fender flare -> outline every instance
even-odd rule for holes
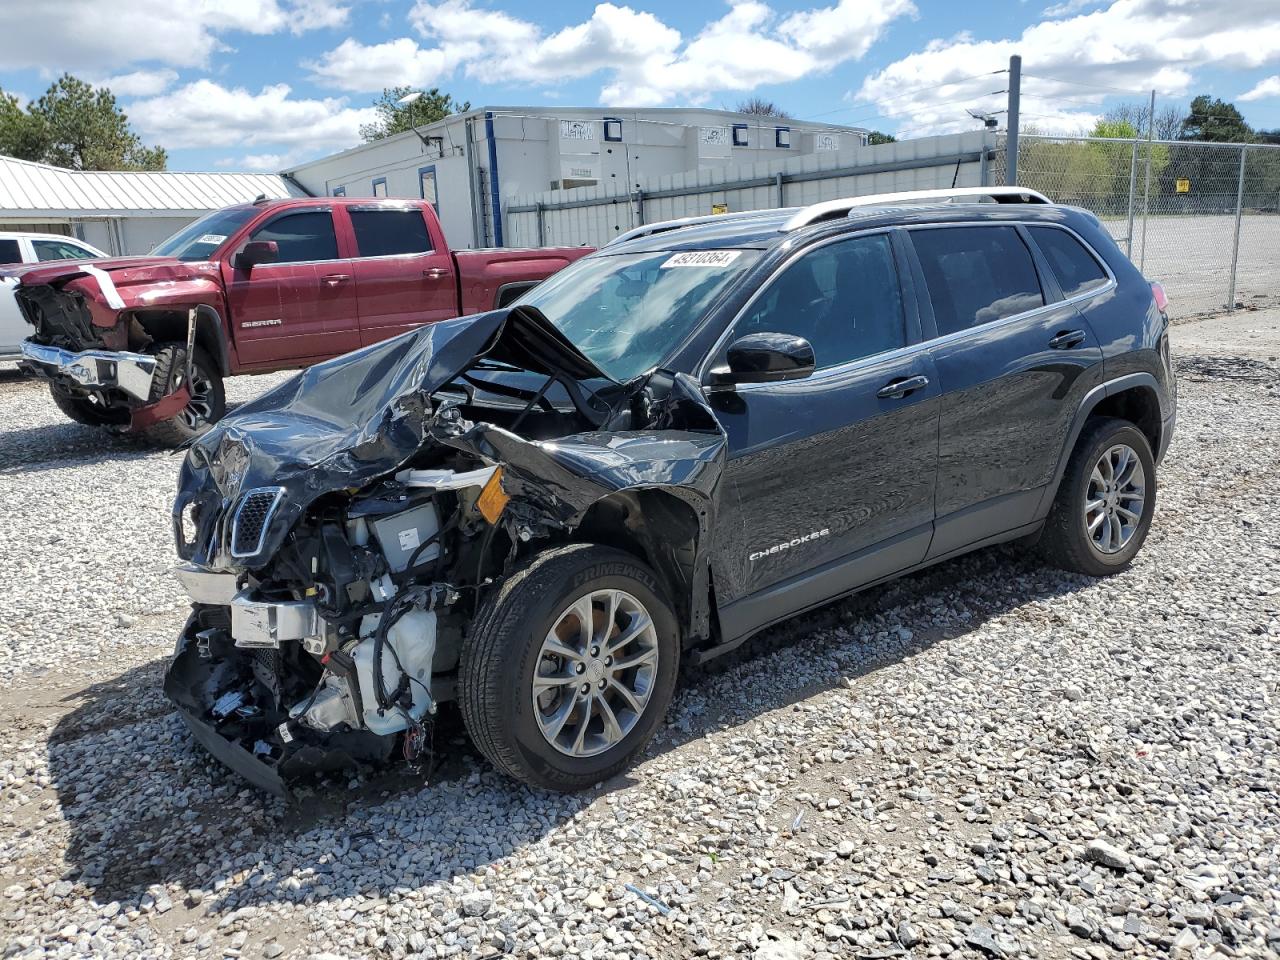
[[[1162,399],[1163,390],[1154,375],[1144,372],[1135,372],[1099,384],[1086,393],[1079,404],[1061,450],[1052,480],[1046,487],[1036,513],[1036,518],[1041,519],[1046,515],[1054,500],[1071,455],[1088,418],[1102,401],[1121,392],[1136,388],[1147,388],[1154,394],[1158,402]]]
[[[227,377],[231,371],[228,337],[220,315],[215,307],[205,304],[196,305],[196,342],[202,346],[214,344],[213,358],[222,376]]]
[[[508,293],[514,291],[517,295],[538,285],[542,281],[538,280],[524,280],[520,281],[513,281],[500,285],[495,293],[493,309],[502,309],[505,305],[502,297]]]

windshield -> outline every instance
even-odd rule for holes
[[[655,367],[696,326],[715,297],[760,258],[757,250],[711,250],[674,253],[670,251],[592,257],[577,261],[530,291],[518,302],[536,307],[599,368],[623,383]]]
[[[222,243],[259,212],[259,208],[250,205],[233,207],[217,211],[193,222],[157,245],[152,251],[154,255],[175,257],[184,261],[199,261],[208,259]]]

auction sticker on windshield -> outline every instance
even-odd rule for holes
[[[205,234],[196,239],[195,243],[219,245],[226,240],[226,235],[212,234]]]
[[[740,255],[741,251],[735,250],[713,250],[711,251],[691,251],[674,254],[662,264],[662,268],[679,267],[723,267],[729,265]]]

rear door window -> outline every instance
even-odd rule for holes
[[[249,239],[255,241],[276,241],[279,252],[276,262],[287,263],[333,260],[338,259],[338,249],[332,216],[329,211],[312,210],[286,214],[269,222],[254,232]]]
[[[906,346],[904,308],[889,236],[883,234],[854,238],[827,244],[807,253],[786,268],[737,322],[729,343],[747,334],[761,332],[785,333],[805,338],[813,346],[817,370],[827,368]]]
[[[1065,230],[1051,227],[1029,227],[1028,231],[1050,265],[1065,296],[1070,298],[1103,286],[1108,282],[1107,274],[1094,256],[1071,234]]]
[[[910,232],[925,278],[934,312],[939,335],[945,335],[1005,318],[1043,306],[1045,301],[1031,254],[1015,228],[1010,226],[976,226],[919,229]]]
[[[403,210],[368,210],[350,209],[349,213],[355,234],[359,257],[368,257],[426,253],[433,251],[433,247],[422,211],[417,209]]]
[[[18,239],[0,239],[0,265],[17,264],[22,262],[22,255]]]

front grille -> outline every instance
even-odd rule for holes
[[[283,488],[273,487],[250,490],[242,497],[235,511],[232,523],[231,544],[231,555],[238,558],[252,557],[261,551],[270,520],[283,494]]]

